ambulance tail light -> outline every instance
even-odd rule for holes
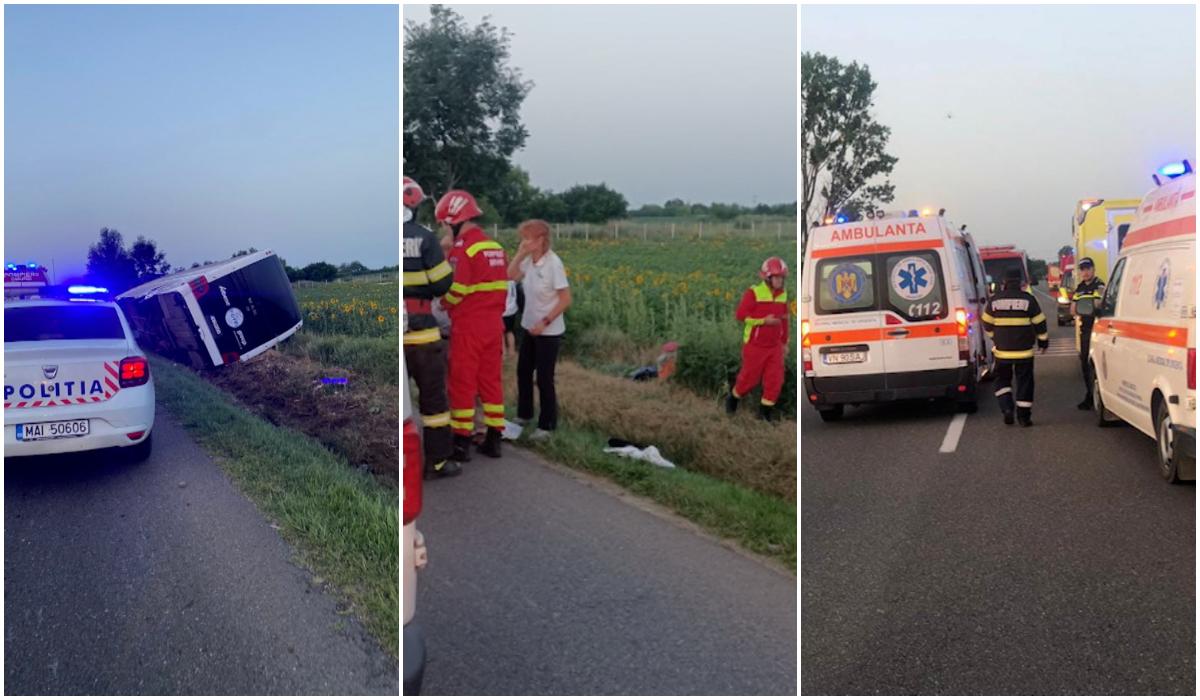
[[[811,326],[809,320],[801,320],[801,341],[802,347],[806,348],[811,347],[811,340],[809,336]]]
[[[1195,390],[1196,386],[1196,348],[1188,348],[1187,365],[1187,388],[1190,390]]]
[[[145,357],[132,356],[122,359],[119,365],[119,386],[124,389],[143,385],[148,382],[150,376],[148,363]]]
[[[423,500],[423,486],[422,482],[423,470],[420,436],[414,421],[405,419],[403,438],[404,453],[403,460],[403,523],[406,525],[414,520],[421,512]]]
[[[955,320],[958,340],[959,360],[970,360],[968,313],[964,308],[958,307],[955,312]]]

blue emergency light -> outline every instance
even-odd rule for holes
[[[1169,163],[1159,168],[1153,178],[1156,185],[1161,185],[1162,181],[1159,177],[1160,175],[1169,179],[1174,179],[1183,175],[1194,172],[1188,160],[1185,160]]]
[[[1192,171],[1189,162],[1185,160],[1180,162],[1169,163],[1160,168],[1158,172],[1165,176],[1174,178]]]
[[[70,285],[67,290],[69,294],[78,294],[82,295],[93,294],[107,294],[109,290],[107,288],[88,285]]]
[[[835,223],[841,224],[848,222],[848,217],[844,214],[838,214],[835,220]]]

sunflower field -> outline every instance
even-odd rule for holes
[[[759,282],[758,271],[766,257],[780,256],[789,264],[788,297],[794,314],[791,320],[792,339],[796,338],[796,241],[734,236],[720,236],[702,240],[556,239],[553,247],[565,264],[572,290],[573,303],[567,314],[566,351],[588,361],[637,364],[650,361],[665,341],[679,342],[677,381],[703,394],[718,394],[725,388],[729,374],[740,366],[742,327],[733,314],[745,290]],[[796,387],[796,342],[790,343],[786,385],[779,406],[786,413],[794,414]],[[516,237],[500,235],[511,256],[516,250]]]

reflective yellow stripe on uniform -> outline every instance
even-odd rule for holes
[[[425,270],[413,271],[415,272],[405,271],[403,274],[403,284],[406,286],[420,286],[429,284],[430,278]]]
[[[505,428],[505,419],[502,417],[497,417],[485,416],[484,423],[487,427],[501,429]]]
[[[753,332],[753,329],[764,324],[766,319],[764,318],[748,318],[743,322],[745,323],[743,339],[743,344],[748,343]]]
[[[448,293],[456,294],[460,297],[470,293],[470,286],[457,282],[453,282]]]
[[[468,258],[472,258],[478,253],[485,250],[503,250],[503,247],[497,241],[480,241],[468,247],[466,253]]]
[[[453,418],[473,418],[475,412],[475,408],[468,408],[466,409],[452,409],[451,414]]]
[[[1039,340],[1043,340],[1044,341],[1048,340],[1048,333],[1042,333],[1037,336]]]
[[[1038,314],[1031,319],[1032,324],[1036,325],[1037,324],[1045,322],[1046,318],[1044,314],[1039,312]]]
[[[1026,326],[1033,325],[1033,320],[1027,317],[1017,317],[1013,318],[1003,317],[998,317],[986,322],[996,326]]]
[[[444,427],[450,425],[451,419],[451,415],[449,411],[431,415],[422,415],[422,423],[424,427],[431,428]]]
[[[430,282],[437,282],[453,272],[447,261],[443,260],[442,262],[426,271]]]
[[[450,422],[450,426],[452,429],[467,430],[471,430],[474,426],[473,421],[457,421],[452,419]]]
[[[769,285],[764,281],[751,288],[755,296],[756,301],[761,302],[772,302],[787,303],[787,295],[786,291],[782,291],[779,296],[775,296]]]
[[[404,334],[404,345],[415,345],[433,343],[441,340],[441,336],[438,328],[437,327],[409,332]]]
[[[994,324],[996,319],[991,314],[985,311],[981,315],[981,320],[985,323],[990,324]]]
[[[485,413],[496,413],[503,414],[504,410],[504,406],[501,404],[497,404],[483,403],[482,406]]]
[[[996,358],[1006,360],[1025,359],[1034,358],[1034,351],[1032,348],[1024,350],[1009,351],[996,348],[994,348],[993,353]]]

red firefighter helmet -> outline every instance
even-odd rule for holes
[[[788,273],[788,268],[784,260],[779,257],[770,257],[764,261],[759,272],[760,276],[764,280],[771,276],[781,276],[786,277]]]
[[[480,216],[482,212],[473,196],[465,190],[452,190],[444,194],[438,202],[435,209],[435,217],[437,221],[451,225],[460,224]]]
[[[416,181],[406,175],[403,179],[403,204],[406,209],[416,209],[421,203],[425,199],[425,195],[422,189]]]

